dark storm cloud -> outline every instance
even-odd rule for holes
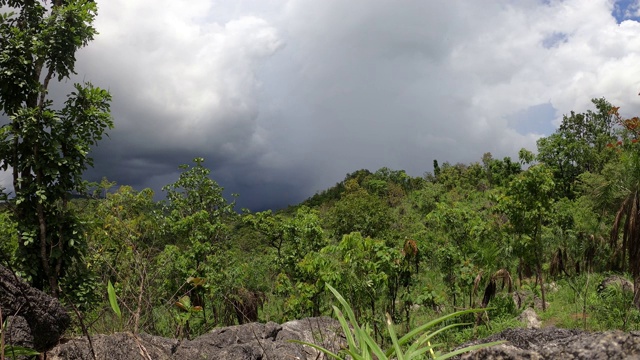
[[[230,192],[240,193],[239,204],[254,210],[293,204],[340,181],[346,173],[362,168],[374,170],[384,166],[408,171],[416,177],[431,169],[432,159],[454,162],[478,161],[487,150],[498,156],[515,156],[521,147],[535,149],[535,143],[564,112],[586,110],[592,97],[604,96],[627,111],[640,111],[636,95],[640,87],[640,28],[634,20],[618,24],[612,15],[613,5],[608,0],[522,1],[422,1],[356,0],[224,1],[192,0],[188,6],[174,1],[101,1],[97,25],[101,35],[77,56],[79,77],[112,90],[115,128],[94,152],[97,167],[86,174],[96,181],[103,175],[122,184],[158,189],[178,178],[177,166],[201,155],[212,170],[212,177]],[[540,114],[539,127],[530,114]]]

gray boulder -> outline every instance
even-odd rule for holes
[[[613,287],[617,287],[624,292],[633,292],[634,286],[632,282],[621,276],[617,275],[613,275],[606,278],[598,285],[597,290],[598,293],[602,293],[605,289]]]
[[[524,359],[621,359],[640,359],[640,333],[626,333],[617,331],[590,333],[577,330],[559,329],[551,327],[540,329],[509,329],[485,339],[463,345],[467,346],[477,343],[483,343],[502,340],[507,342],[504,344],[478,350],[462,355],[459,359],[511,359],[515,360]]]
[[[0,307],[4,318],[15,315],[13,326],[9,327],[7,344],[23,346],[27,345],[39,351],[45,351],[58,343],[59,339],[70,324],[71,319],[58,300],[26,284],[11,271],[0,265]]]
[[[93,360],[95,355],[95,359],[101,359],[126,360],[124,359],[167,360],[172,359],[171,355],[174,348],[179,342],[176,340],[150,336],[142,334],[138,335],[127,333],[117,333],[110,335],[98,335],[92,336],[90,341],[86,338],[82,338],[74,339],[59,345],[48,352],[46,358],[53,360]]]
[[[253,323],[216,329],[192,340],[179,340],[147,335],[136,335],[129,333],[119,333],[111,335],[99,335],[91,338],[91,347],[87,338],[78,338],[56,347],[47,353],[47,359],[60,360],[70,360],[93,359],[91,351],[92,346],[97,360],[160,359],[184,360],[191,359],[220,359],[249,360],[268,359],[272,360],[287,359],[313,360],[324,358],[316,350],[308,346],[290,342],[289,340],[299,340],[323,346],[335,352],[345,343],[339,323],[334,319],[326,317],[320,317],[291,321],[281,325],[271,322],[265,324]]]
[[[531,329],[539,329],[541,326],[541,322],[538,317],[537,314],[534,309],[531,308],[527,308],[518,316],[518,320],[525,324],[525,327]]]

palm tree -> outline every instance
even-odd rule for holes
[[[640,136],[640,119],[636,117],[631,119],[621,120],[615,107],[614,114],[627,135],[625,140],[619,141],[618,145],[621,150],[621,159],[623,167],[622,176],[615,181],[623,192],[624,196],[616,213],[611,233],[610,241],[613,248],[617,248],[620,240],[620,233],[622,229],[622,259],[628,259],[628,269],[634,278],[634,304],[640,309],[640,144],[638,140]]]

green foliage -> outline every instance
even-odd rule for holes
[[[391,213],[389,205],[377,196],[369,193],[357,183],[355,179],[345,182],[346,191],[341,198],[329,211],[327,222],[328,227],[332,230],[335,238],[339,239],[344,235],[354,232],[360,232],[363,236],[374,237],[382,237],[389,228],[391,224]]]
[[[111,96],[108,92],[89,83],[74,85],[75,90],[69,94],[61,110],[53,109],[53,102],[47,98],[49,84],[55,77],[59,81],[65,80],[74,73],[75,52],[92,40],[96,32],[92,25],[97,10],[94,1],[79,0],[49,4],[38,1],[5,3],[17,11],[0,17],[0,114],[9,116],[9,123],[0,129],[0,166],[4,171],[11,170],[15,195],[13,213],[18,225],[20,241],[18,259],[23,270],[38,289],[46,288],[56,297],[59,291],[59,280],[69,274],[69,265],[80,260],[86,248],[80,232],[77,215],[69,205],[69,193],[84,191],[82,173],[93,164],[89,152],[113,124],[109,111]]]
[[[338,267],[341,277],[338,282],[332,282],[341,289],[357,313],[361,314],[361,318],[368,319],[371,323],[376,317],[377,313],[375,305],[376,301],[386,293],[386,287],[400,270],[401,255],[398,250],[387,246],[384,241],[370,238],[365,238],[358,232],[342,236],[342,240],[338,245],[325,248],[323,252],[330,253],[338,259]]]
[[[5,357],[12,359],[19,359],[24,356],[37,356],[42,355],[37,351],[29,348],[18,346],[9,345],[5,345],[2,350]]]
[[[84,234],[88,242],[88,253],[82,258],[88,269],[85,275],[85,285],[75,290],[76,303],[84,309],[96,312],[104,299],[104,289],[110,282],[117,285],[119,298],[124,305],[121,323],[132,326],[127,329],[136,332],[140,323],[144,323],[151,318],[151,310],[142,305],[146,302],[151,305],[155,296],[152,290],[144,287],[154,275],[151,259],[160,251],[162,243],[161,236],[159,207],[153,200],[153,191],[147,188],[137,192],[128,186],[122,186],[114,191],[109,189],[115,185],[104,179],[99,187],[104,193],[103,198],[74,202],[78,209],[84,209],[82,218]],[[105,322],[106,327],[103,331],[114,331],[109,322]],[[85,294],[79,299],[76,294]]]
[[[607,145],[616,141],[616,131],[613,111],[613,106],[603,98],[591,100],[596,108],[596,112],[589,110],[585,113],[577,114],[573,112],[568,115],[563,116],[563,121],[555,133],[548,137],[538,140],[538,160],[552,168],[560,197],[574,198],[575,182],[579,175],[586,172],[599,173],[609,161],[615,158],[615,153]]]
[[[436,178],[437,182],[445,186],[448,191],[456,188],[461,189],[470,190],[474,189],[479,190],[487,187],[485,171],[484,171],[483,166],[478,163],[474,163],[467,165],[459,163],[454,165],[444,162],[440,168],[439,174]]]
[[[430,342],[432,338],[440,333],[466,324],[454,324],[445,326],[435,331],[430,330],[435,326],[451,318],[462,315],[477,312],[477,310],[466,310],[447,315],[422,325],[412,330],[398,339],[393,323],[388,313],[386,323],[387,329],[392,345],[385,351],[370,334],[370,327],[366,324],[360,325],[356,319],[354,312],[347,301],[328,283],[327,287],[341,304],[342,310],[333,305],[334,312],[340,323],[347,341],[347,348],[337,354],[314,344],[292,340],[295,342],[310,346],[335,359],[344,359],[348,358],[364,360],[375,359],[385,360],[390,359],[422,359],[426,355],[433,359],[445,359],[477,349],[497,345],[503,342],[495,342],[467,347],[443,354]]]
[[[436,209],[437,204],[445,197],[446,190],[442,184],[429,182],[420,189],[414,191],[410,194],[411,204],[417,209],[420,214],[425,215]]]
[[[243,222],[250,225],[264,237],[264,241],[276,251],[274,260],[280,272],[292,276],[296,274],[296,264],[308,253],[320,250],[326,244],[326,240],[318,212],[303,205],[297,209],[293,216],[274,215],[269,211],[252,214],[248,214],[243,217]]]
[[[179,310],[175,314],[178,325],[177,337],[181,339],[185,337],[189,338],[189,333],[190,321],[199,313],[203,310],[201,306],[196,306],[192,305],[191,300],[189,296],[186,295],[181,297],[176,301],[175,305]]]
[[[549,214],[553,200],[552,195],[554,184],[550,169],[543,165],[535,165],[512,180],[503,197],[500,199],[501,205],[500,209],[506,212],[514,231],[518,234],[525,234],[533,237],[536,231],[540,230],[541,222]]]
[[[543,164],[538,164],[531,167],[514,178],[510,183],[504,194],[499,200],[498,209],[506,214],[509,220],[510,227],[517,239],[517,255],[527,264],[535,263],[537,280],[541,285],[543,308],[545,310],[545,295],[542,277],[542,270],[544,258],[544,251],[546,247],[543,240],[543,226],[548,219],[553,203],[552,194],[555,186],[550,168]]]
[[[519,310],[513,300],[512,294],[508,293],[500,293],[495,296],[491,301],[491,309],[488,311],[489,317],[492,321],[508,320],[513,319],[519,314]]]
[[[604,331],[612,329],[617,329],[625,331],[637,330],[640,318],[640,313],[634,305],[633,300],[633,292],[628,289],[624,289],[618,284],[613,283],[606,287],[599,286],[603,280],[611,275],[609,272],[599,274],[585,274],[560,280],[556,284],[557,290],[549,293],[550,308],[547,312],[540,314],[540,318],[545,324],[568,328],[580,328],[590,331]]]
[[[18,238],[17,223],[12,219],[10,211],[2,211],[0,214],[0,237],[3,241],[0,241],[0,264],[6,265],[14,265],[16,261],[15,255],[18,248]]]
[[[521,151],[521,160],[530,166],[525,170],[508,157],[498,161],[487,152],[479,163],[438,166],[437,174],[415,179],[404,172],[382,168],[374,173],[363,169],[347,175],[344,181],[297,206],[281,211],[237,214],[199,157],[190,165],[182,165],[178,180],[164,187],[166,201],[156,202],[150,188],[139,191],[103,180],[92,199],[56,198],[57,184],[76,184],[72,175],[57,178],[43,169],[44,180],[56,182],[53,189],[42,190],[34,179],[20,180],[24,190],[29,186],[40,191],[4,205],[9,212],[0,213],[2,263],[33,262],[40,255],[34,250],[28,258],[20,251],[41,248],[42,238],[39,226],[42,215],[49,230],[44,240],[63,244],[63,249],[50,247],[51,265],[62,258],[58,285],[66,291],[65,300],[80,309],[93,332],[130,331],[188,338],[200,335],[217,326],[241,323],[250,317],[237,311],[252,299],[251,320],[283,322],[295,318],[328,314],[332,308],[327,283],[342,293],[358,323],[366,323],[353,338],[352,355],[371,351],[377,356],[438,356],[438,349],[416,337],[403,343],[404,337],[393,335],[436,319],[443,310],[475,307],[483,287],[481,274],[514,273],[518,265],[519,291],[526,293],[528,304],[547,291],[551,309],[542,315],[546,323],[600,330],[610,327],[632,329],[639,318],[628,293],[594,293],[587,272],[633,270],[634,241],[640,161],[637,131],[640,120],[619,120],[614,112],[619,140],[604,146],[611,151],[592,158],[577,158],[593,172],[579,172],[566,191],[569,178],[558,177],[558,166],[567,164],[551,143],[545,143],[551,158],[536,157],[529,151]],[[519,311],[509,295],[495,290],[486,326],[448,328],[429,339],[451,345],[520,324],[514,319]],[[31,129],[29,133],[48,138],[58,133],[57,118],[63,123],[81,111],[86,117],[105,115],[98,105],[91,112],[72,100],[62,111],[21,107],[14,116],[27,116],[52,126],[46,136]],[[567,119],[566,136],[592,130],[586,118]],[[19,224],[15,210],[31,212],[30,228]],[[33,266],[20,273],[42,280]],[[95,133],[85,127],[78,136],[90,137]],[[553,279],[558,284],[543,286],[543,276]],[[76,88],[75,95],[89,98],[93,95]],[[383,316],[386,312],[397,325],[389,325]],[[471,313],[466,313],[465,321],[477,321]],[[575,145],[592,135],[581,134]],[[568,162],[578,167],[578,159]],[[351,323],[348,313],[343,321]]]
[[[625,291],[618,286],[609,286],[599,293],[597,298],[592,297],[593,310],[592,313],[598,323],[605,329],[614,328],[624,331],[636,330],[640,329],[640,311],[634,305],[632,291]]]
[[[518,162],[513,162],[510,157],[505,157],[501,160],[493,159],[491,153],[485,153],[483,156],[482,161],[488,182],[492,187],[500,186],[504,187],[509,184],[513,177],[521,172],[521,166]]]

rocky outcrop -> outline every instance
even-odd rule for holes
[[[326,317],[320,317],[291,321],[280,325],[273,322],[265,324],[253,323],[216,329],[192,340],[177,340],[141,334],[121,333],[110,335],[99,335],[91,337],[91,347],[87,338],[75,339],[58,346],[47,353],[47,359],[58,360],[75,360],[94,359],[92,348],[96,359],[122,360],[137,359],[185,360],[194,359],[221,359],[250,360],[267,359],[271,360],[290,359],[310,360],[322,358],[316,350],[310,347],[294,343],[288,340],[299,340],[323,346],[336,352],[345,343],[340,326],[336,320]]]
[[[496,359],[511,360],[527,359],[531,360],[542,359],[640,359],[640,333],[636,332],[626,333],[618,331],[594,333],[590,333],[577,330],[560,329],[551,327],[540,329],[509,329],[485,339],[463,345],[467,346],[476,343],[483,343],[502,340],[507,342],[503,344],[478,350],[462,355],[459,359]]]
[[[8,330],[4,340],[8,344],[28,347],[41,351],[45,351],[55,345],[69,325],[71,320],[66,311],[56,299],[38,290],[31,287],[20,279],[10,270],[0,266],[0,308],[2,312],[3,318],[11,317],[8,323]]]

